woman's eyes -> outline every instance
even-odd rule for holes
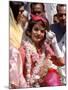
[[[39,31],[39,29],[41,33],[45,33],[45,30],[44,29],[34,28],[34,31]]]
[[[44,31],[44,28],[34,28],[34,30],[38,31],[39,30]]]

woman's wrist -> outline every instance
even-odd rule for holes
[[[52,46],[54,50],[55,54],[57,58],[63,58],[63,54],[60,49],[57,42],[56,43],[52,43]]]

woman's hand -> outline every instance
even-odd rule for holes
[[[48,68],[52,65],[52,61],[48,59],[52,58],[50,56],[49,54],[47,57],[47,58],[41,67],[39,72],[40,78],[42,78],[47,74]]]
[[[50,31],[46,33],[46,39],[49,44],[53,44],[58,42],[57,41],[55,33],[50,30]]]
[[[46,74],[47,71],[45,66],[44,64],[41,68],[39,74],[41,79],[42,78],[43,78]]]
[[[11,89],[18,89],[19,87],[14,84],[11,84]]]

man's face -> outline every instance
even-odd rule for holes
[[[66,6],[60,6],[59,5],[57,14],[58,16],[59,22],[62,26],[66,26]]]
[[[44,16],[44,13],[43,8],[41,4],[37,4],[33,6],[33,13],[31,14],[42,16]]]

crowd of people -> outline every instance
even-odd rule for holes
[[[26,6],[24,2],[18,1],[10,1],[9,4],[9,15],[10,33],[9,40],[10,38],[9,55],[9,84],[10,88],[14,89],[19,88],[26,88],[39,87],[56,86],[62,86],[66,85],[66,48],[66,5],[64,4],[57,4],[56,9],[57,13],[53,16],[56,16],[56,20],[54,17],[54,24],[50,24],[49,21],[46,16],[46,12],[44,3],[27,3],[28,6],[29,4],[29,8],[30,10],[28,11],[25,6]]]

